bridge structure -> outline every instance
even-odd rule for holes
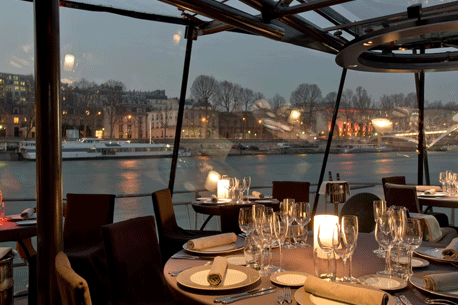
[[[431,148],[444,138],[446,137],[458,129],[458,123],[445,130],[431,131],[425,131],[425,139],[431,141],[428,143],[426,143],[426,148]],[[400,132],[400,133],[385,134],[381,136],[381,139],[394,139],[404,141],[411,143],[418,144],[418,132],[403,132],[405,133]]]

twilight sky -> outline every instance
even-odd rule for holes
[[[128,90],[148,90],[165,89],[167,97],[178,97],[180,92],[185,50],[184,27],[175,25],[137,20],[120,16],[61,8],[61,62],[68,53],[75,57],[74,67],[70,69],[62,65],[61,75],[64,80],[75,81],[83,77],[91,81],[102,83],[110,79],[122,81]],[[251,35],[228,33],[221,33],[197,38],[193,43],[188,89],[188,98],[192,82],[199,75],[210,75],[221,81],[225,80],[239,84],[256,92],[262,92],[269,100],[276,92],[288,101],[292,92],[302,83],[317,84],[320,88],[324,97],[328,92],[337,91],[342,70],[335,62],[335,57],[328,54]],[[33,73],[34,36],[33,21],[33,4],[16,0],[3,0],[0,18],[0,72],[23,74]],[[415,90],[413,74],[393,74],[361,72],[348,70],[345,88],[354,90],[359,86],[364,87],[375,103],[384,94],[402,93],[406,94]],[[441,99],[443,103],[458,100],[458,72],[426,73],[425,99],[431,102]],[[115,6],[179,16],[178,10],[155,0],[109,1]]]

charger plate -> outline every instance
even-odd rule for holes
[[[425,285],[423,281],[423,277],[427,275],[443,273],[448,273],[452,271],[441,271],[435,270],[437,271],[427,271],[415,273],[411,276],[409,280],[412,285],[419,289],[427,292],[432,294],[444,297],[458,299],[458,289],[445,292],[441,291],[436,291],[430,290],[425,288]]]
[[[307,292],[301,287],[296,292],[295,291],[294,298],[299,305],[348,305],[348,303],[345,303],[320,297],[314,295]],[[394,299],[390,294],[389,296],[389,300],[387,304],[388,305],[396,305],[396,303]]]
[[[243,266],[232,265],[228,265],[224,278],[221,284],[217,286],[211,286],[206,279],[211,268],[211,264],[206,266],[198,266],[182,271],[177,277],[177,281],[179,284],[188,288],[196,289],[206,291],[221,291],[242,288],[253,284],[260,280],[260,273],[254,269]]]

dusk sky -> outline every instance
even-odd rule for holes
[[[75,56],[75,65],[71,70],[62,65],[61,77],[66,81],[76,81],[83,77],[99,84],[111,79],[123,82],[128,90],[150,90],[165,89],[167,97],[178,97],[180,92],[186,42],[184,38],[185,27],[181,26],[145,21],[104,13],[96,13],[65,8],[61,8],[61,59],[63,63],[66,53]],[[335,56],[305,48],[250,35],[230,33],[220,33],[198,38],[193,44],[187,97],[190,97],[190,88],[195,78],[200,75],[210,75],[221,81],[227,80],[265,95],[268,100],[277,92],[288,101],[292,92],[302,83],[316,84],[320,87],[323,97],[330,92],[337,91],[342,70],[335,62]],[[33,4],[16,0],[4,0],[0,17],[1,30],[0,35],[0,72],[23,74],[33,73],[34,38],[33,19]],[[406,94],[415,90],[413,74],[391,74],[348,71],[345,88],[354,90],[359,86],[365,88],[376,103],[383,94],[402,93]],[[426,98],[430,103],[440,99],[444,103],[458,100],[458,72],[426,73]],[[132,9],[179,16],[179,12],[175,8],[154,0],[119,1],[110,1],[115,6]]]

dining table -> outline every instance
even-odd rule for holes
[[[185,268],[202,266],[212,261],[216,254],[210,255],[199,254],[196,259],[171,258],[166,262],[163,272],[167,283],[174,297],[185,304],[214,304],[215,298],[266,287],[273,286],[279,289],[284,286],[271,280],[272,275],[261,276],[259,280],[252,284],[232,291],[213,289],[196,289],[179,283],[176,276],[172,276],[169,272]],[[359,233],[356,249],[352,259],[353,263],[352,271],[354,276],[358,278],[374,274],[384,269],[385,259],[378,256],[372,250],[379,248],[373,233]],[[309,237],[307,241],[308,246],[291,249],[283,249],[283,268],[288,272],[299,272],[314,276],[313,243],[313,238]],[[407,280],[407,286],[401,289],[385,291],[391,295],[405,295],[412,304],[425,304],[421,297],[426,296],[434,296],[422,289],[418,289]],[[431,259],[423,259],[430,263],[420,268],[414,268],[414,274],[427,271],[439,272],[444,271],[458,271],[457,264]],[[276,292],[250,298],[235,302],[234,304],[276,304]],[[294,300],[291,304],[315,304],[303,299],[297,301],[294,296],[303,296],[303,287],[291,287]],[[243,247],[234,252],[218,254],[229,258],[243,256]],[[272,264],[279,266],[279,248],[273,248]],[[342,263],[340,259],[337,264],[337,277],[342,277]],[[196,254],[184,249],[176,254],[196,256]],[[439,245],[423,241],[422,247],[434,247]]]
[[[445,208],[450,208],[451,210],[450,224],[453,226],[455,225],[455,214],[454,212],[457,207],[458,209],[458,194],[452,195],[448,195],[442,192],[437,192],[431,195],[427,195],[423,192],[417,192],[417,196],[419,201],[420,206],[434,207]]]

